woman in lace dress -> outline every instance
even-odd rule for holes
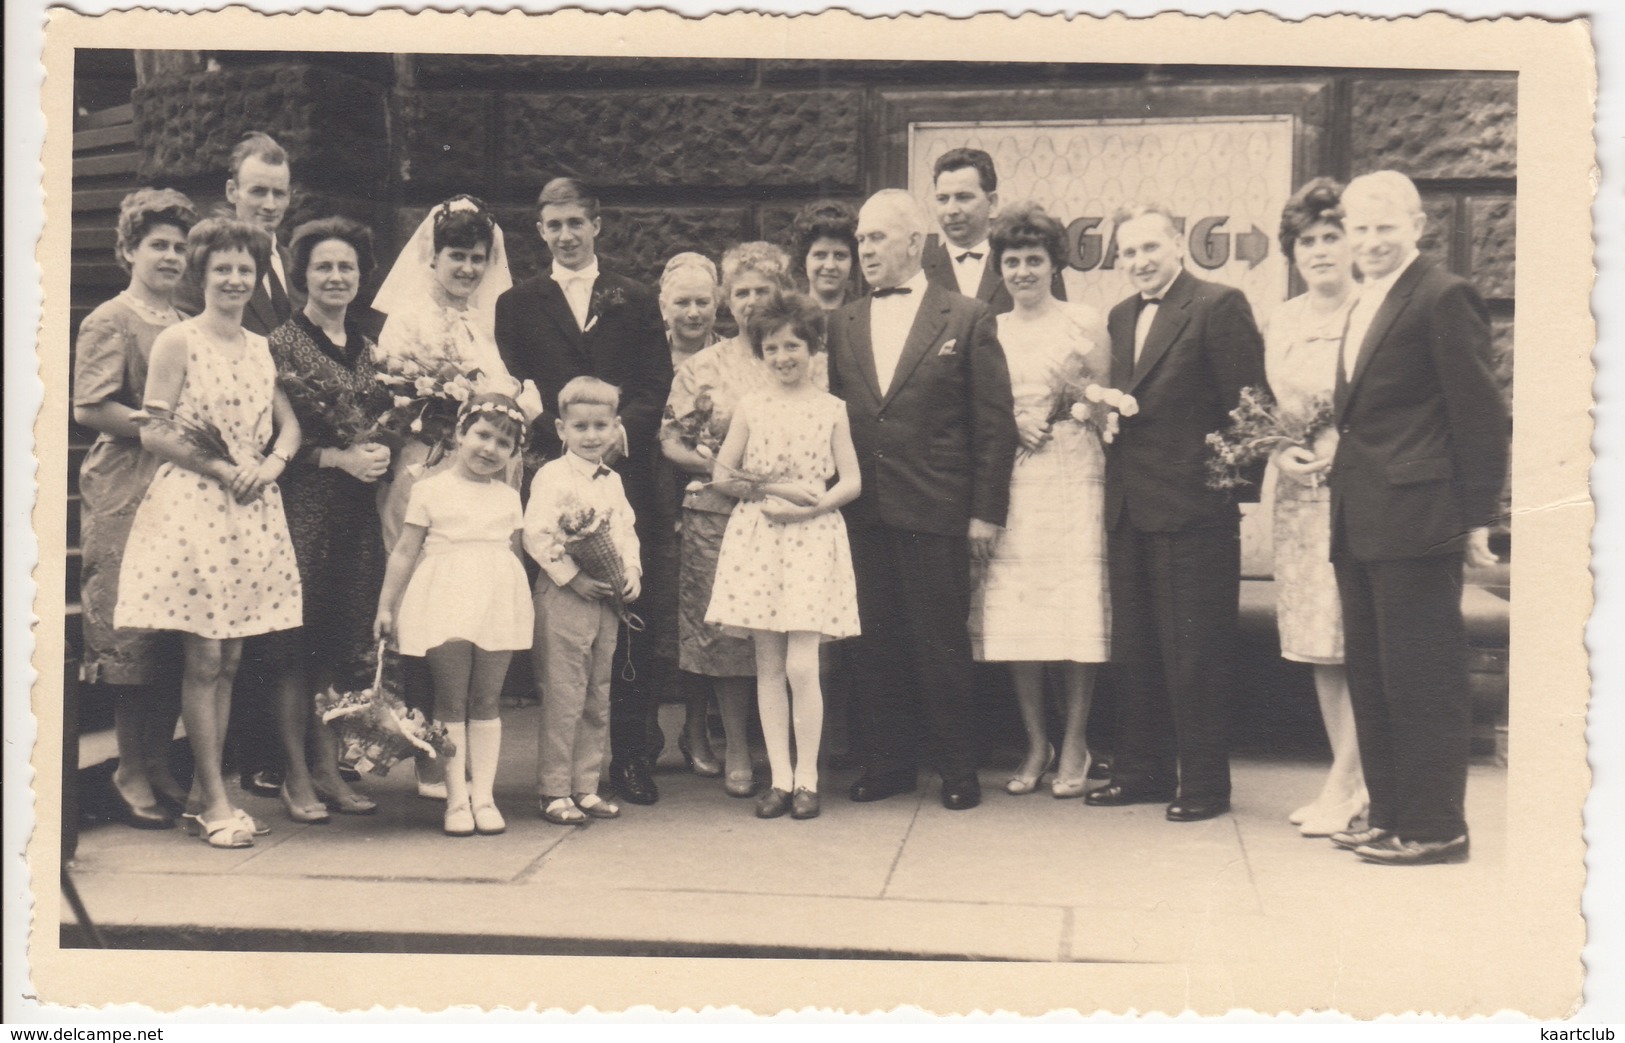
[[[1094,429],[1065,416],[1055,420],[1063,378],[1077,384],[1109,381],[1109,351],[1100,316],[1087,306],[1059,301],[1051,291],[1052,274],[1065,258],[1064,229],[1037,205],[1014,205],[995,223],[990,239],[992,258],[1014,301],[1014,311],[998,316],[998,335],[1010,369],[1020,447],[1013,470],[1008,521],[974,592],[971,622],[973,652],[979,661],[1009,661],[1029,750],[1006,790],[1015,796],[1032,792],[1053,762],[1057,769],[1051,792],[1057,798],[1082,796],[1090,760],[1085,735],[1097,665],[1109,659],[1110,620],[1105,558],[1103,445]],[[1056,667],[1063,682],[1065,721],[1058,762],[1045,733],[1044,678],[1048,666]]]
[[[198,215],[188,198],[172,190],[141,189],[125,197],[120,206],[115,257],[131,276],[127,288],[92,311],[80,325],[74,364],[73,413],[76,422],[99,432],[81,467],[79,478],[83,655],[81,681],[107,686],[113,693],[118,764],[111,779],[121,819],[137,829],[171,829],[186,792],[170,773],[167,756],[178,715],[173,647],[159,631],[116,629],[113,624],[121,565],[130,525],[160,461],[142,448],[139,427],[132,417],[141,406],[154,339],[183,318],[175,306],[175,296],[186,271],[186,238]]]
[[[154,417],[171,410],[176,423],[143,422],[142,445],[162,460],[134,517],[124,559],[115,620],[117,626],[179,631],[185,652],[182,711],[195,762],[194,781],[183,819],[213,847],[244,848],[270,829],[231,804],[222,777],[222,749],[231,707],[232,689],[244,637],[296,628],[302,620],[302,591],[277,480],[300,446],[300,428],[285,395],[277,388],[275,367],[265,339],[242,328],[243,311],[270,259],[271,240],[261,228],[230,217],[199,222],[188,237],[188,268],[202,284],[203,313],[163,331],[154,342],[143,406]],[[213,428],[209,438],[183,434]]]
[[[1330,427],[1309,447],[1289,447],[1276,455],[1274,526],[1275,579],[1278,595],[1277,618],[1283,658],[1313,665],[1315,686],[1334,760],[1319,796],[1289,816],[1306,836],[1322,836],[1347,829],[1351,821],[1364,815],[1368,805],[1343,658],[1343,639],[1338,589],[1330,560],[1330,495],[1323,476],[1336,451],[1336,430]],[[1303,186],[1284,207],[1280,235],[1283,250],[1305,282],[1308,291],[1283,303],[1273,314],[1264,333],[1268,382],[1283,410],[1309,412],[1332,397],[1348,313],[1356,295],[1351,252],[1345,237],[1339,205],[1341,185],[1322,177]]]

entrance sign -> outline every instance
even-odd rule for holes
[[[1091,304],[1103,313],[1131,291],[1124,274],[1117,270],[1112,212],[1122,203],[1157,200],[1170,206],[1187,234],[1188,264],[1195,274],[1243,289],[1261,325],[1288,290],[1288,266],[1275,239],[1281,211],[1292,190],[1295,119],[1292,115],[1013,121],[914,122],[909,125],[909,190],[929,203],[932,165],[941,154],[958,147],[980,148],[992,155],[999,175],[999,201],[1035,200],[1066,226],[1069,256],[1065,278],[1069,298]]]

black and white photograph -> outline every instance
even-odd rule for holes
[[[1535,511],[1585,495],[1589,454],[1592,45],[1574,22],[1194,20],[923,19],[867,24],[855,16],[257,14],[244,8],[189,16],[52,13],[47,36],[36,529],[31,973],[44,1002],[243,1006],[628,1008],[1044,1010],[1565,1016],[1582,992],[1588,511]]]

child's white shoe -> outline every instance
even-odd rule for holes
[[[456,803],[449,803],[443,819],[443,830],[448,836],[465,837],[474,835],[476,828],[475,817],[468,802]]]
[[[505,832],[506,826],[505,819],[494,804],[483,804],[472,809],[473,822],[475,831],[482,835],[495,835]]]

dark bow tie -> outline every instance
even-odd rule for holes
[[[1160,305],[1162,302],[1162,297],[1148,297],[1141,296],[1136,299],[1136,311],[1137,315],[1143,313],[1147,308]]]
[[[895,287],[882,288],[874,290],[874,297],[878,299],[894,295],[907,295],[913,293],[913,288],[906,286],[899,286]]]
[[[974,251],[966,251],[959,254],[955,259],[956,263],[963,263],[969,260],[981,260],[984,255],[982,252]]]
[[[591,474],[592,479],[599,479],[607,476],[613,473],[612,469],[600,463]]]

